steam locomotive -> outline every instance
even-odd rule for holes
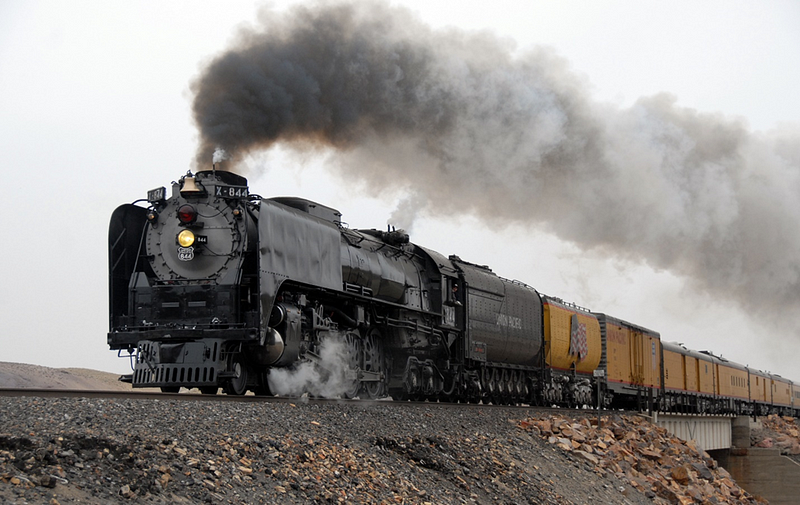
[[[489,268],[413,244],[402,230],[353,230],[344,225],[338,210],[298,197],[263,198],[250,192],[246,178],[216,166],[211,169],[187,174],[171,185],[150,190],[146,199],[116,208],[109,226],[110,349],[132,358],[133,374],[122,377],[134,387],[158,387],[167,392],[194,387],[206,394],[274,393],[281,388],[279,371],[290,372],[304,366],[316,367],[324,381],[337,382],[341,397],[440,399],[476,402],[619,406],[751,412],[766,404],[768,412],[776,409],[772,397],[758,402],[748,396],[723,401],[722,384],[714,378],[714,392],[687,388],[687,380],[704,361],[677,346],[663,347],[657,332],[544,295],[528,285],[499,277]],[[709,355],[713,377],[722,377],[723,360]],[[800,409],[800,387],[787,382]],[[794,399],[775,410],[794,414]],[[334,364],[325,349],[337,348]]]

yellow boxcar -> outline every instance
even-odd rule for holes
[[[686,375],[684,355],[683,348],[674,343],[662,342],[663,356],[664,380],[664,386],[667,391],[680,392],[686,391]]]
[[[685,373],[686,391],[698,393],[700,391],[699,380],[699,371],[698,373],[699,361],[695,356],[689,354],[688,349],[684,355],[685,367]]]
[[[793,408],[796,410],[800,409],[800,383],[792,383],[792,392]]]
[[[696,391],[702,394],[709,395],[714,395],[717,389],[716,382],[716,376],[713,358],[706,354],[695,351],[688,351],[688,355],[696,359],[696,369],[692,371],[695,376],[697,387]]]
[[[566,303],[559,299],[543,295],[543,310],[545,345],[545,355],[546,363],[549,367],[560,370],[570,370],[574,368],[577,372],[591,374],[598,366],[601,359],[602,347],[599,323],[595,316],[582,308]]]
[[[792,403],[791,394],[792,385],[789,380],[777,375],[770,375],[770,379],[772,394],[772,401],[773,405],[784,407],[791,407]]]
[[[765,373],[752,369],[748,369],[749,375],[750,398],[753,401],[761,403],[768,403],[770,400],[768,393],[768,388],[769,378]]]
[[[653,388],[660,388],[661,376],[661,348],[660,335],[656,332],[604,314],[596,314],[599,322],[605,346],[606,373],[609,387],[614,389],[613,384],[619,384],[625,387],[630,386]]]

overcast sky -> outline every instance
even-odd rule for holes
[[[192,120],[190,84],[211,58],[226,49],[238,27],[256,22],[261,3],[220,1],[164,2],[38,2],[6,0],[0,2],[0,150],[5,178],[0,202],[3,251],[0,284],[0,360],[60,367],[83,367],[123,373],[130,367],[107,348],[107,225],[115,206],[144,197],[148,189],[171,183],[191,168],[198,135]],[[793,1],[689,1],[653,2],[631,1],[400,1],[434,29],[485,30],[513,42],[520,51],[546,45],[570,63],[571,71],[583,77],[593,100],[623,109],[644,97],[668,91],[680,106],[744,120],[753,134],[780,128],[800,128],[800,3]],[[658,330],[664,340],[682,342],[694,349],[710,349],[732,360],[800,380],[799,335],[775,334],[743,307],[690,289],[681,277],[620,258],[585,252],[546,233],[516,226],[495,232],[474,217],[425,213],[413,224],[412,241],[493,268],[499,275],[523,281],[546,293]],[[351,227],[383,228],[405,195],[390,192],[373,198],[333,175],[321,157],[290,161],[277,149],[250,179],[251,190],[264,196],[299,195],[339,209]],[[278,13],[293,3],[272,1],[271,8]]]

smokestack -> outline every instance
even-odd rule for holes
[[[261,16],[262,25],[241,33],[232,47],[212,61],[192,85],[194,118],[201,132],[197,161],[206,163],[218,147],[230,153],[234,165],[250,152],[267,149],[278,142],[299,151],[324,146],[336,154],[331,169],[377,193],[387,181],[410,190],[412,206],[442,213],[471,213],[491,224],[514,222],[546,229],[575,245],[672,271],[689,280],[690,288],[738,302],[749,313],[791,318],[793,327],[800,330],[800,256],[800,199],[800,134],[792,130],[753,135],[742,121],[680,107],[668,93],[644,98],[625,110],[590,100],[587,83],[547,48],[518,52],[510,43],[483,32],[433,31],[407,10],[381,2],[321,3]],[[400,223],[410,230],[413,219]]]
[[[227,152],[223,149],[218,147],[214,151],[211,157],[212,165],[212,170],[217,171],[229,171],[229,163],[230,157]]]

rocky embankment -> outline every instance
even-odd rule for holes
[[[110,503],[515,503],[576,504],[757,503],[759,499],[746,493],[708,455],[637,416],[603,416],[599,426],[595,415],[549,413],[502,407],[448,407],[432,404],[398,406],[385,402],[348,402],[240,403],[181,400],[50,399],[25,397],[0,399],[0,502],[13,504]],[[92,389],[114,389],[116,376],[100,372],[16,367],[0,362],[0,382],[9,378],[37,388],[54,377],[64,389],[78,389],[87,376]],[[753,443],[777,444],[790,454],[799,440],[795,420],[773,416],[763,420],[764,429],[753,432]],[[26,371],[35,371],[36,379],[24,378]]]
[[[776,415],[772,415],[761,419],[761,428],[751,430],[751,445],[755,447],[766,448],[779,448],[782,454],[790,457],[796,461],[800,462],[800,430],[797,425],[795,419],[791,417],[783,417]]]
[[[613,475],[622,479],[629,485],[656,501],[663,500],[667,503],[693,504],[698,503],[765,503],[763,499],[752,496],[733,481],[729,473],[704,451],[699,451],[693,441],[685,442],[671,435],[665,430],[653,425],[643,417],[631,416],[603,418],[599,426],[596,419],[585,418],[578,421],[564,416],[548,416],[521,421],[520,427],[540,436],[563,451],[573,454],[589,462],[599,476]]]
[[[565,452],[520,425],[529,411],[496,407],[450,408],[433,404],[396,406],[385,403],[241,403],[180,400],[135,400],[0,398],[0,501],[7,503],[388,503],[654,503],[613,473],[599,474],[594,465],[582,457]]]
[[[189,400],[139,400],[0,398],[0,501],[7,503],[398,503],[539,503],[554,504],[623,503],[752,503],[756,500],[740,489],[712,459],[636,416],[604,417],[600,428],[591,417],[532,414],[531,410],[494,407],[446,407],[433,404],[395,406],[387,402],[275,403],[198,402]]]

